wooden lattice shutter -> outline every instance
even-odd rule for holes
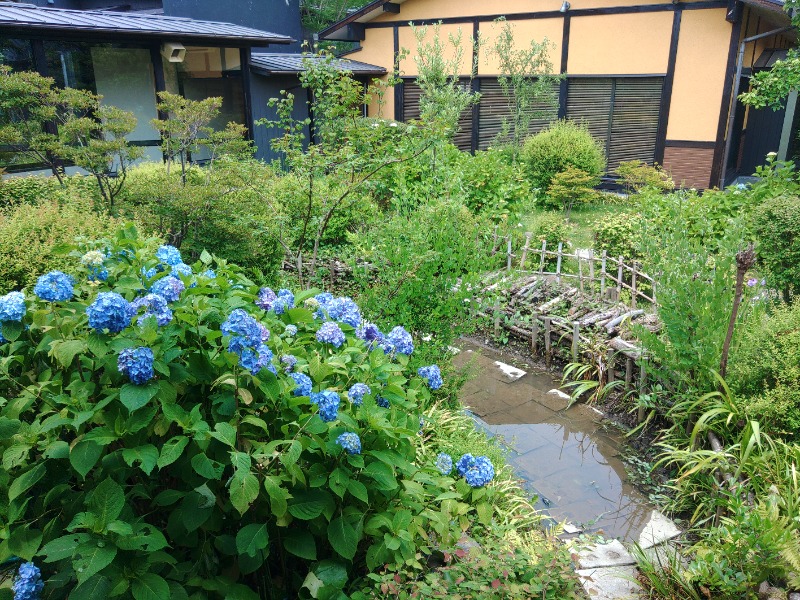
[[[403,103],[402,120],[406,122],[420,117],[420,104],[421,90],[419,86],[412,81],[404,81],[403,90]],[[470,151],[472,147],[472,108],[470,107],[463,112],[459,120],[458,130],[453,139],[453,144],[463,151]]]
[[[504,94],[498,80],[494,78],[490,79],[486,78],[480,81],[479,125],[478,148],[483,151],[494,143],[502,128],[503,121],[511,115],[508,98]],[[557,106],[551,106],[544,102],[540,102],[530,107],[530,111],[534,116],[528,128],[528,133],[532,135],[546,128],[548,124],[557,118],[558,111]]]
[[[639,160],[652,164],[656,147],[663,81],[663,77],[653,78],[620,78],[616,80],[615,86],[614,107],[611,128],[611,140],[608,150],[608,168],[609,172],[617,168],[622,161]]]

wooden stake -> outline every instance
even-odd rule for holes
[[[561,279],[560,275],[561,271],[562,262],[563,248],[563,242],[559,242],[557,250],[557,266],[556,270],[557,282],[560,283]]]
[[[543,317],[544,327],[544,336],[545,346],[546,362],[547,366],[550,367],[552,357],[551,346],[551,317]]]
[[[524,266],[526,261],[528,251],[531,237],[531,232],[526,232],[525,237],[525,243],[523,247],[522,254],[519,266],[520,271],[524,270]]]
[[[512,260],[512,239],[510,234],[507,238],[507,272],[511,272]]]
[[[574,321],[573,326],[572,355],[573,361],[577,363],[579,350],[580,332],[580,325],[578,321]]]
[[[607,251],[603,250],[601,261],[601,297],[605,298],[606,288],[606,271],[607,255]]]
[[[494,311],[494,332],[495,338],[499,338],[500,328],[500,301],[498,296],[495,300]]]
[[[631,385],[634,365],[634,361],[632,357],[627,357],[626,363],[625,378],[625,389],[629,390]]]
[[[613,354],[608,358],[607,375],[607,381],[610,383],[616,380],[615,370],[616,360]]]
[[[623,272],[623,258],[621,255],[618,259],[618,265],[617,288],[617,302],[621,297],[622,288]]]
[[[541,257],[539,269],[539,274],[542,275],[544,270],[545,261],[547,244],[546,240],[543,240],[542,245],[541,253]]]
[[[536,356],[538,348],[538,340],[539,328],[540,326],[538,316],[534,312],[533,319],[531,329],[532,329],[531,340],[531,352],[533,356]]]
[[[636,308],[637,294],[637,263],[634,260],[632,270],[632,281],[631,302],[631,306],[634,310]]]
[[[594,292],[594,286],[593,286],[595,278],[595,260],[594,253],[593,249],[589,249],[589,268],[590,272],[589,277],[590,285],[590,289]]]
[[[582,260],[580,256],[577,256],[579,271],[578,278],[579,276],[579,286],[581,291],[585,290],[584,289],[583,274]]]
[[[640,361],[640,372],[638,385],[640,397],[644,393],[646,382],[646,360],[643,355]],[[645,407],[640,405],[638,408],[637,417],[637,425],[643,422],[645,418]]]

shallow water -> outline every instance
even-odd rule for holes
[[[467,368],[473,377],[462,389],[461,398],[464,405],[473,412],[490,432],[502,438],[510,448],[509,461],[529,489],[539,497],[536,506],[558,521],[566,521],[583,529],[628,541],[636,541],[651,517],[653,507],[644,496],[628,482],[624,466],[619,457],[622,444],[620,435],[602,428],[602,416],[589,406],[579,405],[566,409],[569,400],[547,392],[558,388],[559,382],[545,371],[517,364],[490,350],[462,341],[459,345],[462,351],[453,359],[457,366]],[[526,372],[513,370],[512,365]]]

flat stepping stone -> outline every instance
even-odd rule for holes
[[[608,543],[591,545],[578,551],[578,567],[581,569],[593,569],[609,567],[634,565],[636,561],[620,541],[615,539]]]
[[[653,509],[650,520],[645,526],[639,537],[639,544],[644,550],[668,541],[676,537],[682,533],[672,520],[663,515],[660,511]]]
[[[517,380],[521,378],[527,374],[527,372],[512,365],[498,361],[494,361],[494,365],[498,368],[503,375],[505,379],[511,382]]]
[[[576,570],[582,585],[590,600],[631,600],[641,598],[641,588],[636,582],[636,568],[632,566],[620,566],[601,568]]]

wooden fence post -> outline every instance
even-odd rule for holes
[[[534,312],[531,328],[532,332],[531,337],[531,350],[532,356],[536,356],[538,348],[539,321],[538,315]]]
[[[578,269],[579,287],[582,292],[584,290],[583,271],[583,265],[582,267],[583,262],[580,256],[576,254],[577,259],[578,263]]]
[[[621,297],[623,276],[623,257],[619,255],[618,260],[618,265],[617,288],[617,302]]]
[[[545,261],[547,244],[546,240],[543,240],[542,244],[540,264],[539,267],[539,274],[542,275],[544,270]]]
[[[494,332],[495,338],[499,338],[500,328],[500,301],[499,297],[496,297],[494,307]]]
[[[595,264],[594,250],[590,248],[589,253],[589,286],[593,293],[595,289],[594,287],[595,271]]]
[[[507,235],[507,272],[511,272],[512,260],[512,240],[511,235]]]
[[[636,309],[637,295],[637,263],[635,260],[632,267],[631,304],[631,308]]]
[[[616,359],[614,353],[608,357],[607,374],[607,379],[608,383],[612,383],[616,379],[615,370],[616,363]]]
[[[547,366],[550,367],[552,357],[551,348],[551,317],[543,317],[544,327],[544,336],[545,346],[546,362]]]
[[[577,362],[578,358],[579,351],[580,331],[580,324],[577,320],[573,324],[572,354],[573,362]]]
[[[530,242],[531,236],[531,232],[526,232],[525,237],[525,243],[523,248],[522,253],[521,259],[519,265],[519,270],[523,271],[526,260]]]
[[[646,359],[643,353],[640,359],[640,373],[638,385],[640,398],[642,396],[645,390],[646,380]],[[637,413],[637,424],[641,424],[645,418],[645,406],[639,405]]]
[[[606,290],[606,271],[607,255],[607,251],[603,250],[601,261],[601,298],[605,298]]]
[[[625,381],[625,389],[626,391],[630,389],[633,374],[634,362],[633,358],[629,356],[626,360]]]
[[[557,261],[556,274],[557,282],[560,283],[561,279],[560,275],[561,271],[563,251],[563,242],[559,242],[557,250]]]

